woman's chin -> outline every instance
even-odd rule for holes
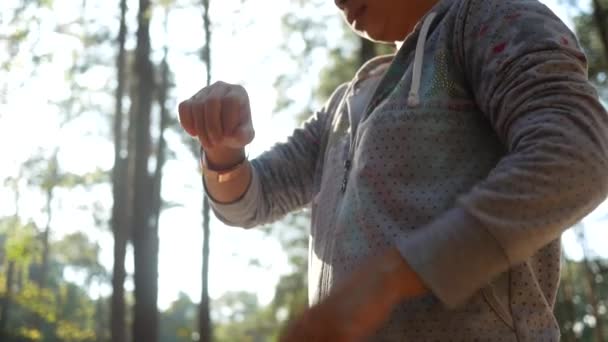
[[[390,37],[382,32],[381,30],[366,29],[361,31],[357,30],[355,31],[358,35],[364,38],[374,42],[377,43],[388,43],[392,44],[396,41]]]

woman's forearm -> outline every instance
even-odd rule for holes
[[[203,170],[207,194],[215,201],[221,203],[233,203],[243,196],[247,190],[252,178],[250,163],[246,160],[244,149],[209,149],[205,154],[207,165],[211,170],[227,170],[244,161],[244,167],[235,173],[233,178],[224,182],[220,182],[218,178]]]

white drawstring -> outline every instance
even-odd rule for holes
[[[409,107],[415,107],[419,106],[420,102],[419,92],[421,83],[422,69],[424,54],[425,44],[430,26],[435,18],[437,13],[432,12],[425,19],[418,38],[415,55],[413,69],[412,83],[408,98],[408,102],[407,103]]]

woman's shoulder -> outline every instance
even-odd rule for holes
[[[547,21],[557,21],[563,23],[555,13],[547,6],[538,0],[461,0],[458,7],[460,11],[465,11],[461,17],[468,25],[478,23],[485,23],[497,25],[506,24],[515,24],[519,20],[533,17],[537,19],[543,18]],[[539,21],[536,25],[543,25],[544,21]]]
[[[325,105],[325,111],[329,113],[335,112],[340,103],[346,94],[349,88],[352,81],[350,82],[346,82],[339,85],[333,92],[328,99]]]

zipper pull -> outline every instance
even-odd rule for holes
[[[344,193],[345,193],[348,181],[348,178],[351,166],[352,166],[352,163],[350,159],[347,159],[344,163],[344,173],[341,188],[341,192]]]

